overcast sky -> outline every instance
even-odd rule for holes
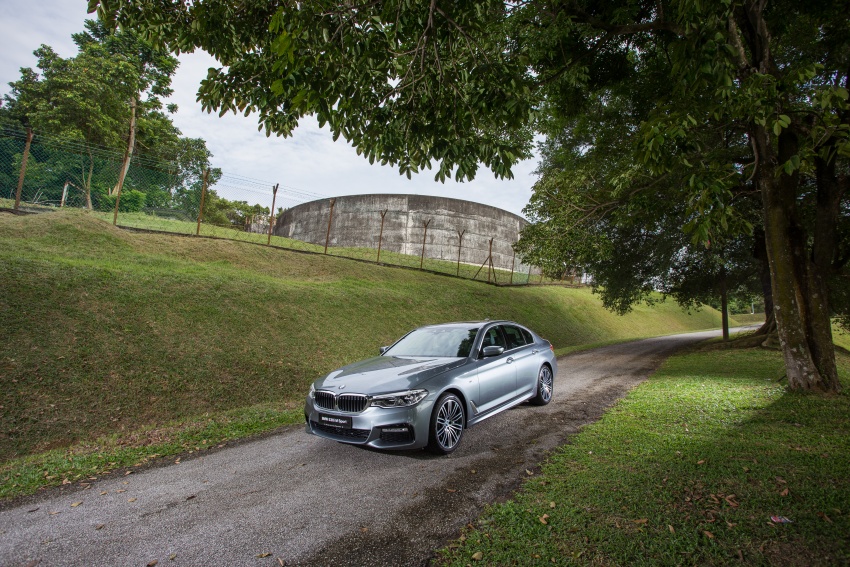
[[[289,188],[324,197],[369,193],[407,193],[452,197],[488,204],[519,214],[528,201],[535,178],[531,173],[536,167],[535,159],[520,163],[514,169],[515,179],[508,181],[497,181],[488,169],[480,168],[475,181],[463,183],[448,181],[444,184],[433,181],[434,171],[427,170],[409,180],[391,166],[371,165],[343,140],[334,142],[328,129],[320,129],[313,117],[303,119],[292,138],[268,137],[257,131],[257,116],[205,114],[195,100],[198,85],[210,66],[217,66],[215,60],[203,52],[180,55],[180,65],[172,83],[175,92],[170,101],[178,105],[179,110],[172,118],[184,136],[204,138],[213,155],[213,165],[222,168],[225,174],[241,176],[271,184],[280,183],[282,193]],[[83,30],[83,20],[94,16],[86,14],[87,0],[40,0],[26,4],[10,0],[0,0],[0,96],[9,92],[8,82],[20,79],[20,67],[35,67],[36,59],[31,53],[42,43],[52,46],[63,58],[77,54],[70,34]],[[291,206],[287,201],[282,202],[278,193],[278,205]],[[220,191],[222,196],[231,199],[235,197]]]

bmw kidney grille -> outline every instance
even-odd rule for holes
[[[368,405],[368,397],[362,394],[353,394],[347,393],[337,395],[331,392],[323,391],[315,391],[315,403],[319,408],[333,410],[350,413],[358,413],[364,411]]]

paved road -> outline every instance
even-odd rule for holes
[[[313,565],[414,565],[427,563],[433,552],[478,516],[486,504],[508,497],[552,448],[558,446],[645,378],[675,349],[718,334],[711,332],[658,338],[597,349],[560,358],[553,402],[541,409],[525,404],[483,422],[467,432],[459,450],[445,458],[418,452],[382,453],[309,436],[300,427],[162,467],[96,481],[86,489],[55,491],[0,512],[0,566],[47,565],[145,566],[157,560],[159,566],[240,566]]]

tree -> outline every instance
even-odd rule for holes
[[[114,208],[117,191],[130,170],[132,155],[137,151],[144,155],[144,183],[137,181],[131,188],[135,193],[122,197],[121,211],[138,210],[143,207],[168,208],[175,206],[192,207],[195,216],[199,205],[203,170],[210,168],[210,153],[204,140],[184,138],[163,109],[162,97],[170,94],[170,81],[178,63],[175,58],[148,45],[132,33],[122,32],[112,34],[99,22],[88,20],[85,31],[72,36],[80,51],[74,58],[60,58],[50,46],[43,45],[36,51],[38,72],[28,68],[21,69],[21,79],[10,84],[13,89],[5,97],[2,113],[4,127],[30,127],[44,140],[37,160],[34,155],[28,166],[28,180],[38,180],[58,195],[69,186],[78,188],[84,193],[87,208]],[[123,154],[117,174],[114,168],[115,151]],[[221,175],[221,170],[213,169],[209,178],[213,184]],[[169,113],[177,111],[172,104],[166,109]]]
[[[130,64],[135,71],[132,83],[125,85],[132,90],[128,103],[130,116],[126,139],[124,158],[118,180],[110,195],[118,194],[127,174],[136,144],[137,129],[141,128],[149,137],[164,136],[167,140],[157,140],[158,144],[175,143],[179,132],[167,118],[159,111],[162,107],[161,97],[168,97],[174,91],[170,88],[171,78],[178,66],[178,60],[166,52],[142,40],[135,34],[129,31],[115,31],[108,29],[98,20],[86,20],[85,25],[86,31],[73,35],[73,40],[83,53],[94,49],[104,57],[115,60],[122,60]],[[176,106],[169,106],[171,112],[176,111]]]
[[[123,60],[106,57],[96,49],[86,50],[74,58],[64,59],[58,56],[51,47],[43,45],[33,53],[38,57],[37,67],[41,74],[27,68],[21,70],[21,80],[9,84],[13,90],[3,98],[10,118],[38,132],[77,142],[84,142],[89,146],[120,147],[128,116],[126,101],[133,91],[133,68]],[[94,177],[95,157],[89,147],[87,164],[80,164],[78,182],[85,194],[87,207],[92,208],[91,188]]]
[[[371,2],[216,0],[189,4],[176,0],[89,0],[104,21],[119,22],[177,50],[206,49],[227,68],[211,72],[198,93],[208,110],[257,112],[266,131],[288,135],[302,115],[314,113],[371,160],[394,163],[406,174],[439,162],[438,177],[471,178],[481,161],[498,175],[508,176],[510,165],[527,152],[535,107],[544,101],[550,107],[567,106],[610,77],[626,72],[639,74],[643,47],[652,45],[669,60],[668,80],[675,90],[650,99],[650,114],[641,122],[633,154],[653,178],[688,169],[686,212],[679,224],[701,238],[724,231],[725,206],[746,179],[759,190],[778,331],[791,388],[835,391],[839,388],[830,331],[829,280],[846,268],[844,238],[835,231],[846,210],[848,124],[848,1],[778,2],[767,5],[766,0],[732,0],[700,3],[645,0],[618,2],[563,1]],[[751,163],[724,161],[717,156],[696,164],[688,161],[708,125],[729,124],[742,132],[754,151]],[[801,203],[807,175],[814,179],[814,225],[807,231]]]

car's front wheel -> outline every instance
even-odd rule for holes
[[[457,448],[463,435],[465,416],[463,405],[460,399],[455,394],[447,393],[440,397],[434,407],[430,421],[429,442],[427,448],[430,452],[438,454],[449,454]]]
[[[530,401],[533,405],[542,406],[547,404],[551,401],[553,394],[553,389],[554,383],[552,370],[549,366],[544,364],[539,371],[537,385],[537,393]]]

